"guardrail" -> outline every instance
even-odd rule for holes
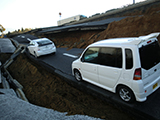
[[[28,102],[28,101],[23,91],[22,92],[23,87],[17,80],[13,79],[9,72],[8,72],[7,68],[11,63],[12,65],[12,63],[17,56],[25,51],[25,47],[18,44],[18,43],[12,40],[12,42],[14,42],[14,46],[15,45],[17,49],[15,51],[11,56],[5,63],[0,66],[0,69],[2,74],[1,79],[2,77],[2,85],[4,89],[8,89],[12,88],[10,86],[10,84],[15,91],[18,97],[22,99],[23,100]]]

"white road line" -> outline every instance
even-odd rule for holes
[[[28,37],[27,40],[31,41],[30,37],[29,39]]]
[[[63,53],[63,55],[68,56],[73,58],[77,58],[78,56],[73,55],[65,53]]]

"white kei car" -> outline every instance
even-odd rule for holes
[[[146,101],[147,97],[157,90],[160,86],[160,48],[159,43],[157,38],[160,33],[154,33],[144,36],[137,37],[131,38],[119,38],[103,40],[92,44],[87,47],[81,55],[79,59],[75,60],[72,64],[72,68],[73,74],[78,81],[83,80],[91,83],[114,93],[118,93],[119,96],[123,101],[128,102],[138,101],[141,102]]]
[[[47,38],[38,38],[40,39],[36,39],[31,41],[30,42],[27,48],[30,53],[31,54],[35,56],[36,57],[38,57],[42,55],[48,55],[46,54],[56,53],[56,47],[54,43],[50,40]]]

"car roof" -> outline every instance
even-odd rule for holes
[[[94,46],[111,46],[115,45],[116,46],[117,45],[118,46],[122,45],[120,46],[125,45],[138,45],[150,39],[158,37],[158,36],[160,33],[153,33],[145,36],[135,37],[121,38],[114,38],[102,40],[94,43],[90,45],[89,46],[89,47]]]
[[[45,40],[47,40],[51,41],[47,38],[37,38],[39,39],[35,39],[31,41],[37,42]]]
[[[104,45],[102,46],[109,45],[117,45],[124,44],[128,43],[133,40],[137,38],[111,38],[113,39],[108,39],[99,41],[92,44],[94,46],[99,46]]]

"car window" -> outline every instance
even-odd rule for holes
[[[52,42],[48,40],[42,40],[44,41],[39,41],[37,42],[39,46],[43,46],[47,45],[52,44]]]
[[[126,65],[126,69],[131,69],[133,66],[133,57],[131,49],[125,49],[125,55]]]
[[[100,49],[98,57],[99,59],[98,58],[98,63],[102,65],[114,67],[122,68],[122,49],[120,48],[105,47],[104,47]]]
[[[90,47],[92,48],[88,48],[84,54],[82,58],[83,58],[83,62],[96,63],[98,62],[98,54],[99,48],[94,48]]]
[[[145,46],[141,46],[143,47],[139,48],[140,58],[142,68],[146,69],[147,70],[158,64],[160,61],[160,48],[158,42],[159,41],[156,41],[152,43]]]

